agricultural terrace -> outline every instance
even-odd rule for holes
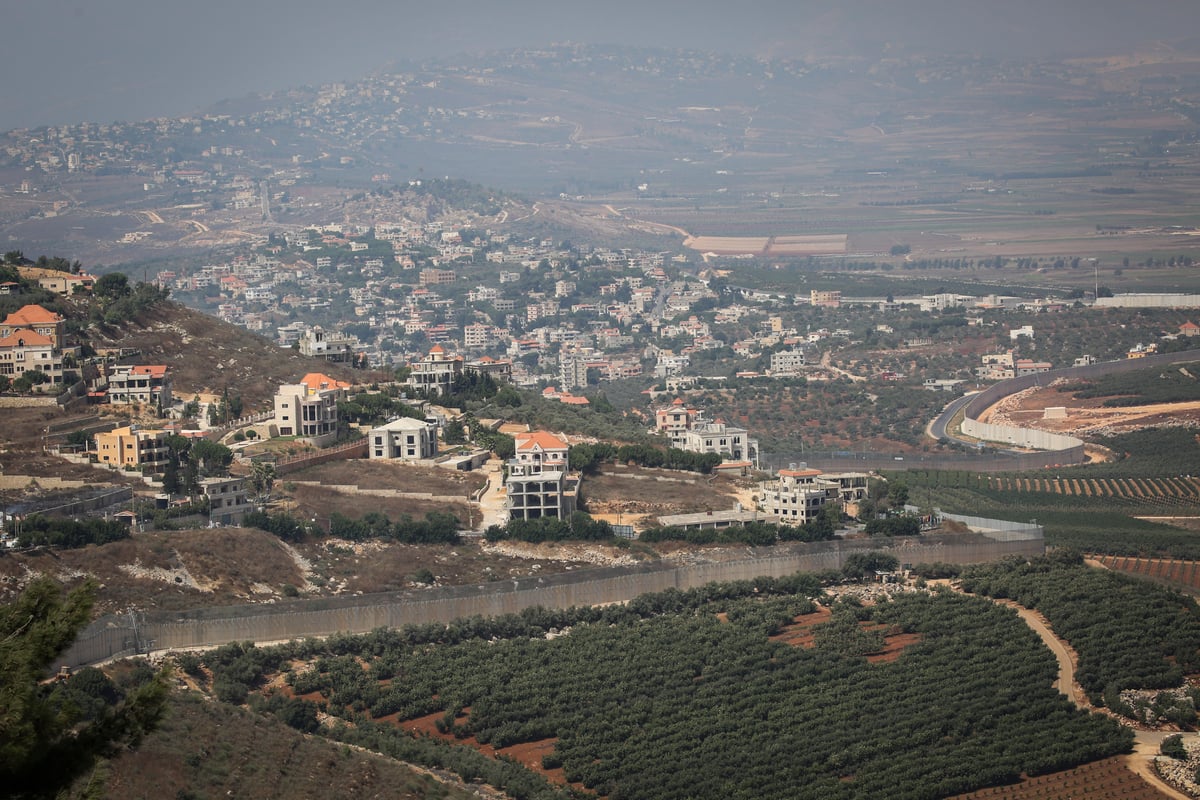
[[[992,475],[966,470],[915,470],[885,473],[888,479],[906,484],[913,502],[923,507],[938,507],[947,512],[974,514],[1025,522],[1035,519],[1045,527],[1047,545],[1099,554],[1200,560],[1200,534],[1195,523],[1200,516],[1200,449],[1195,428],[1174,427],[1136,431],[1096,439],[1114,456],[1111,461],[1074,467]]]
[[[612,798],[939,798],[1071,768],[1130,750],[1133,736],[1113,720],[1078,710],[1053,688],[1056,661],[1014,612],[989,601],[948,592],[902,593],[874,605],[834,602],[828,621],[813,625],[811,641],[798,646],[771,638],[815,610],[821,587],[813,576],[799,575],[644,595],[623,606],[552,611],[541,608],[493,619],[479,618],[264,649],[232,644],[203,656],[219,698],[276,713],[292,716],[315,703],[335,719],[323,735],[491,783],[515,798],[564,798],[582,790]],[[432,719],[438,732],[454,736],[459,745],[409,732],[407,722]],[[871,659],[900,634],[907,638],[891,657]],[[531,769],[520,764],[532,751],[544,754]],[[481,749],[511,758],[487,759]]]

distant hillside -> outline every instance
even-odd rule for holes
[[[89,330],[91,343],[95,348],[115,347],[139,349],[142,353],[134,360],[140,363],[162,363],[172,369],[174,394],[184,397],[210,392],[220,394],[227,389],[233,394],[240,394],[248,411],[258,410],[269,404],[278,385],[296,380],[308,372],[319,371],[339,379],[360,381],[369,379],[376,374],[358,371],[320,359],[301,356],[297,351],[280,347],[262,336],[173,302],[166,302],[139,316],[137,320],[120,329]]]

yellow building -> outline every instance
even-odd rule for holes
[[[128,467],[150,472],[160,472],[164,469],[170,452],[166,442],[169,435],[167,431],[156,429],[141,430],[136,426],[126,426],[109,432],[95,434],[96,451],[99,462],[121,468]]]

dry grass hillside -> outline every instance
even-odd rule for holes
[[[86,778],[88,789],[77,786],[71,795],[113,798],[200,798],[204,797],[279,798],[394,798],[401,800],[440,798],[455,800],[485,796],[477,787],[467,787],[457,780],[381,756],[342,746],[318,737],[306,736],[274,719],[221,703],[208,702],[193,692],[174,692],[164,721],[138,747],[104,763]],[[94,793],[97,784],[104,788]]]
[[[165,363],[172,371],[175,394],[184,397],[207,393],[222,394],[226,389],[242,396],[247,411],[266,407],[279,384],[297,380],[308,372],[320,371],[336,378],[353,381],[369,380],[373,375],[319,359],[301,356],[296,350],[278,348],[276,344],[250,331],[169,301],[145,313],[136,322],[119,329],[91,330],[92,343],[96,348],[111,347],[135,348],[141,351],[138,363]]]

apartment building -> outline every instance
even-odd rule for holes
[[[144,472],[160,473],[165,469],[169,456],[169,449],[166,442],[170,432],[158,429],[142,429],[132,425],[112,430],[106,433],[98,433],[94,436],[97,458],[100,463],[119,468],[140,469]]]
[[[783,524],[800,525],[812,521],[825,505],[838,501],[838,485],[823,479],[820,470],[805,468],[780,470],[776,478],[760,484],[761,509],[768,514],[775,515]]]
[[[770,357],[770,374],[781,377],[799,375],[806,364],[806,359],[803,351],[794,349],[772,353]]]

